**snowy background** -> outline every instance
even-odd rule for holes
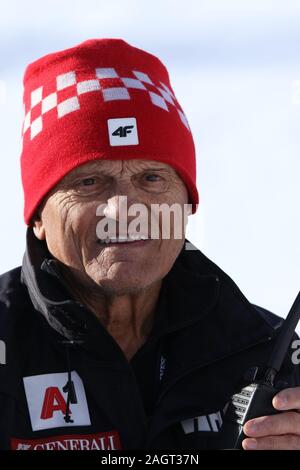
[[[300,156],[300,1],[234,0],[136,1],[132,0],[38,1],[0,0],[0,128],[1,132],[0,185],[1,222],[0,241],[0,273],[21,264],[25,241],[25,226],[22,218],[23,204],[19,167],[20,139],[22,119],[22,78],[26,65],[44,54],[73,46],[89,38],[106,37],[121,38],[160,57],[168,68],[176,95],[187,116],[194,135],[197,150],[198,184],[201,199],[198,213],[191,218],[188,234],[190,240],[232,277],[250,301],[285,317],[300,288]]]

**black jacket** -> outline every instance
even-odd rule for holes
[[[276,337],[281,319],[266,310],[251,304],[228,276],[199,250],[183,250],[169,273],[164,279],[155,317],[155,323],[149,339],[129,363],[118,345],[96,318],[87,308],[71,298],[60,274],[57,261],[52,259],[44,243],[37,240],[29,228],[27,234],[27,247],[22,266],[0,276],[0,339],[6,343],[6,364],[0,365],[0,449],[7,449],[202,449],[223,447],[218,440],[222,429],[223,409],[230,398],[243,384],[245,372],[253,366],[263,367]],[[288,355],[282,373],[282,379],[289,378],[289,385],[300,384],[298,368],[293,367]]]

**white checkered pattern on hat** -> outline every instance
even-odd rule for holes
[[[25,114],[22,132],[22,140],[26,132],[30,129],[30,138],[31,140],[43,130],[43,116],[51,110],[57,108],[57,117],[61,118],[68,114],[80,109],[80,95],[87,93],[96,91],[101,92],[104,101],[129,100],[133,99],[129,91],[132,89],[140,90],[149,94],[149,103],[154,105],[168,112],[170,111],[170,105],[175,108],[182,123],[190,131],[189,125],[186,116],[180,108],[174,95],[165,83],[160,82],[159,86],[154,84],[150,77],[144,72],[132,70],[133,77],[121,77],[114,68],[95,68],[95,79],[86,80],[77,82],[76,72],[72,71],[62,74],[56,77],[56,91],[43,97],[43,86],[41,86],[31,92],[30,98],[30,108]],[[59,103],[58,97],[61,90],[64,90],[73,85],[75,95],[70,97]],[[117,78],[122,82],[124,86],[101,87],[101,80],[110,79]],[[41,114],[32,121],[32,110],[41,102]],[[148,86],[151,85],[152,89]]]
[[[100,80],[87,80],[85,81],[79,82],[77,85],[77,91],[78,95],[81,94],[97,90],[100,90],[101,88],[99,81]]]

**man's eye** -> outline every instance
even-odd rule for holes
[[[82,184],[85,186],[87,186],[95,184],[96,180],[95,178],[86,178],[82,180]]]
[[[138,186],[143,190],[149,192],[156,193],[160,193],[166,191],[169,186],[169,179],[163,174],[156,172],[153,173],[149,172],[144,172],[138,176]]]
[[[145,175],[146,180],[152,182],[159,181],[161,177],[159,176],[161,175],[153,174],[147,174],[149,175]]]

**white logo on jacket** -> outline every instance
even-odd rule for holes
[[[221,412],[218,412],[192,418],[180,422],[182,426],[185,434],[190,434],[190,433],[202,431],[203,432],[219,432],[223,423]]]
[[[29,450],[31,447],[31,445],[19,443],[17,446],[16,450]]]
[[[68,372],[61,373],[47,374],[31,376],[23,378],[25,391],[31,422],[32,430],[35,431],[59,427],[84,426],[91,424],[84,386],[82,381],[77,372],[72,371],[71,375],[72,385],[72,397],[69,404],[70,418],[70,422],[67,422],[65,418],[67,406],[68,390]]]

